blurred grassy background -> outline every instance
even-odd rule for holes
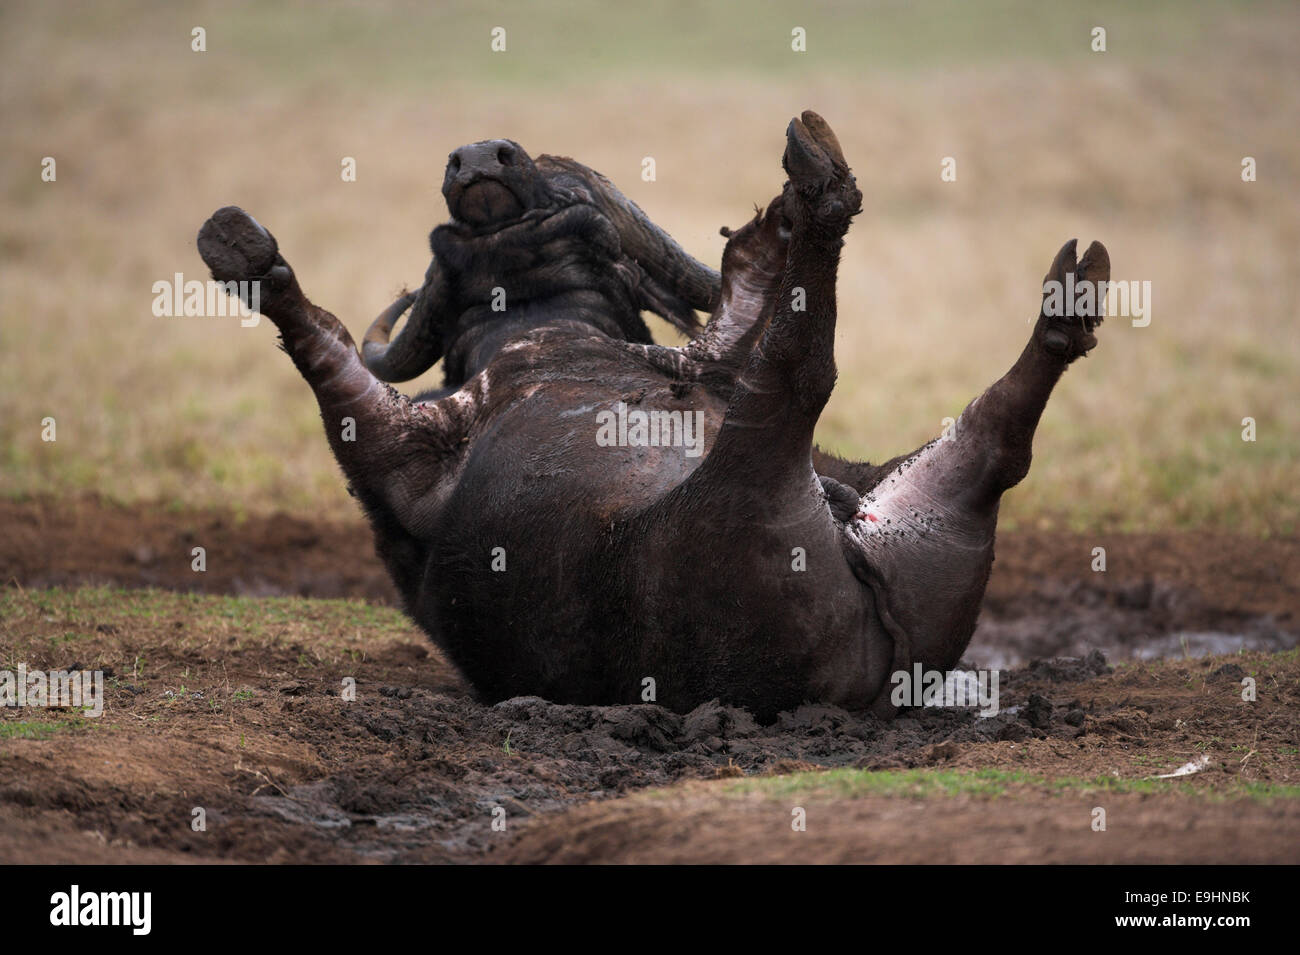
[[[207,277],[192,240],[205,216],[227,202],[245,206],[275,233],[307,292],[359,333],[404,284],[418,284],[427,264],[426,232],[447,216],[438,189],[447,152],[465,142],[504,135],[532,151],[572,155],[605,173],[699,258],[718,263],[721,224],[739,225],[780,187],[783,132],[790,115],[814,107],[835,126],[866,197],[840,269],[839,384],[819,430],[824,447],[881,460],[924,442],[1015,360],[1038,306],[1038,284],[1056,249],[1069,237],[1106,242],[1117,278],[1153,283],[1152,323],[1146,329],[1112,318],[1093,357],[1070,370],[1044,415],[1031,476],[1004,501],[1004,523],[1046,527],[1213,528],[1269,535],[1297,531],[1300,434],[1297,241],[1300,237],[1300,7],[1289,3],[1042,4],[1037,2],[604,4],[575,0],[563,3],[252,4],[6,2],[0,10],[0,190],[0,493],[97,491],[117,499],[352,514],[307,388],[273,342],[270,323],[243,329],[235,319],[153,317],[153,281]],[[1242,156],[1258,160],[1259,182],[1241,182]],[[41,157],[57,158],[58,182],[41,182]],[[1106,27],[1108,52],[1091,52],[1091,27]],[[341,157],[357,158],[358,182],[340,180]],[[957,182],[940,182],[942,157],[957,158]],[[657,182],[640,181],[641,157],[656,157]],[[57,418],[58,442],[42,443],[40,420]],[[507,52],[490,51],[490,29],[506,27]],[[1258,420],[1258,442],[1241,441],[1241,418]],[[807,53],[790,51],[792,27],[807,30]],[[206,28],[207,53],[189,49],[194,26]]]

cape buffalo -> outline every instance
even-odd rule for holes
[[[435,257],[421,289],[391,305],[366,335],[364,360],[340,321],[306,299],[272,236],[239,208],[219,209],[199,231],[198,248],[217,280],[258,280],[262,310],[278,327],[286,350],[317,396],[330,445],[373,527],[376,546],[409,612],[489,702],[523,694],[594,705],[654,699],[680,712],[717,696],[766,718],[808,700],[891,713],[889,675],[917,664],[942,671],[955,665],[971,637],[990,569],[1000,496],[1026,475],[1039,414],[1066,366],[1093,348],[1101,311],[1059,317],[1043,307],[1024,351],[1005,375],[969,404],[946,437],[881,465],[842,460],[813,447],[813,430],[835,382],[836,277],[843,238],[862,200],[835,136],[820,116],[807,111],[787,127],[782,193],[728,240],[719,277],[692,259],[601,176],[568,159],[528,156],[509,140],[473,144],[451,154],[444,190],[452,220],[431,235]],[[1108,253],[1094,242],[1078,263],[1073,239],[1056,256],[1047,278],[1079,284],[1109,280]],[[690,332],[692,307],[712,311],[706,327],[680,349],[652,344],[637,311],[653,309]],[[447,387],[420,400],[403,397],[381,381],[411,378],[444,357]],[[397,341],[387,342],[395,320],[409,306],[413,312]]]

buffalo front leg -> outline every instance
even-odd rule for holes
[[[862,575],[871,581],[892,620],[903,666],[920,663],[928,669],[947,670],[958,662],[971,637],[991,567],[998,510],[1002,494],[1025,477],[1030,465],[1033,436],[1050,394],[1069,364],[1093,349],[1111,264],[1102,244],[1094,242],[1078,263],[1073,239],[1058,253],[1045,280],[1043,305],[1029,341],[1011,370],[967,406],[949,433],[895,463],[872,485],[866,486],[856,514],[846,523],[846,549]],[[1058,314],[1048,282],[1070,287],[1080,290],[1090,285],[1097,292],[1066,314]],[[875,470],[863,465],[863,475]]]
[[[812,464],[812,432],[834,385],[835,284],[843,237],[862,200],[832,132],[819,117],[809,111],[789,124],[784,161],[790,178],[776,204],[735,235],[723,260],[723,307],[703,336],[702,358],[736,376],[712,449],[692,474],[633,521],[625,531],[655,593],[653,627],[628,652],[642,654],[637,665],[657,678],[661,700],[689,702],[717,694],[748,707],[765,720],[810,698],[863,707],[877,697],[892,659],[891,642],[880,633],[872,599],[843,553],[843,525],[833,521]]]
[[[377,379],[364,364],[349,333],[333,314],[308,301],[272,235],[241,209],[228,207],[219,210],[202,225],[196,244],[216,281],[245,283],[257,293],[256,307],[278,327],[284,348],[315,394],[330,445],[353,490],[374,524],[381,554],[397,576],[396,566],[405,566],[404,574],[412,573],[412,548],[432,522],[474,406],[474,393],[427,405],[414,404]]]

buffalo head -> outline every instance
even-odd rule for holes
[[[496,343],[561,315],[629,341],[651,343],[650,333],[639,313],[655,312],[692,338],[701,330],[695,310],[712,311],[720,296],[719,273],[695,260],[604,176],[565,156],[539,155],[535,161],[517,141],[494,138],[459,147],[449,155],[441,189],[452,220],[435,228],[429,237],[433,258],[420,290],[404,294],[373,321],[363,341],[364,360],[372,372],[385,381],[409,381],[443,358],[445,386],[458,387],[490,350],[483,336]],[[390,340],[395,323],[409,309],[411,314],[401,332]],[[510,312],[501,309],[498,290],[506,293]]]
[[[530,156],[519,144],[510,140],[499,139],[482,141],[463,146],[450,153],[441,190],[453,219],[476,228],[494,228],[550,203],[552,199],[544,179]]]

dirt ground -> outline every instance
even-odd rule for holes
[[[68,710],[0,711],[0,862],[1020,862],[1300,862],[1300,599],[1300,541],[1176,535],[1004,534],[970,663],[1002,667],[1000,713],[987,719],[968,709],[922,708],[890,722],[810,704],[761,727],[742,710],[709,703],[684,716],[654,706],[562,707],[532,697],[481,706],[435,649],[397,613],[363,525],[110,506],[90,498],[0,503],[0,667],[104,669],[107,680],[105,716],[95,721]],[[207,548],[208,572],[190,571],[192,546]],[[1107,572],[1090,570],[1095,546],[1107,548]],[[347,677],[357,680],[355,702],[340,694]],[[1245,678],[1254,679],[1256,700],[1242,700]],[[193,829],[194,809],[204,810],[206,828]],[[1190,762],[1197,771],[1160,780]]]

